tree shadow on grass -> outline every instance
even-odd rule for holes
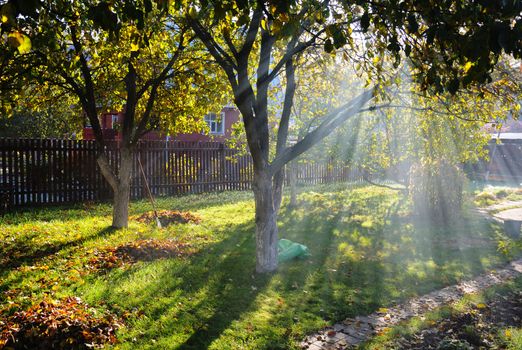
[[[56,243],[47,243],[41,246],[35,248],[34,246],[28,237],[17,238],[8,243],[3,243],[0,247],[0,271],[6,269],[13,269],[25,264],[28,265],[32,265],[41,260],[57,253],[65,249],[80,245],[88,241],[106,236],[114,233],[116,229],[110,226],[89,235],[85,235],[80,238],[64,242]]]
[[[170,259],[159,262],[141,263],[129,269],[108,277],[111,281],[98,296],[109,303],[122,303],[121,307],[126,310],[138,307],[144,311],[146,318],[136,321],[141,323],[140,328],[146,330],[144,334],[139,334],[136,338],[135,348],[148,346],[154,338],[167,339],[175,333],[176,339],[164,344],[156,343],[157,348],[163,346],[170,348],[177,347],[181,349],[206,349],[236,320],[240,319],[244,313],[254,308],[256,297],[266,288],[273,275],[255,276],[255,243],[253,235],[254,229],[253,221],[242,225],[232,226],[224,239],[207,247],[197,254],[187,259]],[[153,280],[143,280],[141,275],[156,272]],[[135,279],[141,279],[141,283],[137,286],[132,284]]]
[[[483,253],[470,251],[474,256],[466,257],[459,251],[438,256],[432,233],[419,230],[406,220],[394,220],[379,196],[365,196],[362,200],[353,200],[343,203],[343,196],[336,197],[331,205],[301,207],[294,213],[282,211],[280,223],[280,237],[292,239],[310,247],[313,256],[309,259],[281,264],[277,273],[267,276],[253,276],[255,261],[254,223],[231,225],[228,232],[219,233],[225,238],[189,259],[171,259],[161,262],[140,263],[128,270],[112,272],[100,281],[102,292],[96,293],[96,299],[118,304],[124,309],[141,308],[145,314],[145,318],[134,320],[135,326],[122,335],[123,342],[137,338],[131,345],[135,348],[161,348],[202,349],[221,346],[224,340],[229,348],[240,347],[247,341],[249,346],[264,349],[287,348],[293,344],[291,337],[304,335],[293,329],[297,322],[304,332],[324,325],[325,320],[336,321],[352,316],[370,313],[381,307],[417,294],[425,293],[448,282],[440,277],[456,278],[463,266],[471,271],[478,271],[484,268],[479,262]],[[253,315],[268,319],[258,324],[257,334],[247,333],[245,329]],[[281,295],[281,308],[261,303],[276,302]],[[365,208],[366,203],[375,207]]]
[[[344,203],[331,203],[312,215],[308,214],[308,208],[301,208],[306,213],[300,223],[291,218],[283,216],[282,221],[307,232],[305,236],[295,232],[294,237],[316,250],[324,244],[327,250],[320,258],[320,263],[308,287],[312,289],[308,299],[321,299],[321,309],[312,304],[312,308],[337,320],[373,312],[376,308],[389,305],[415,295],[423,294],[455,282],[464,277],[470,277],[483,272],[492,265],[483,265],[483,259],[491,259],[494,263],[499,255],[489,247],[471,249],[464,247],[452,249],[437,244],[439,238],[434,230],[426,230],[426,224],[421,222],[412,225],[412,218],[405,217],[400,208],[407,202],[401,201],[389,209],[374,203],[376,198],[368,198],[367,205]],[[460,228],[459,235],[482,235],[482,231],[491,233],[490,228],[470,226],[471,221],[463,224],[467,229]],[[328,220],[323,220],[338,208],[344,205],[347,209],[341,209],[341,213]],[[374,221],[373,225],[361,224],[366,214],[369,221]],[[329,233],[329,238],[316,238],[321,233]],[[373,213],[365,213],[368,206],[373,209]],[[355,220],[358,216],[363,218]]]

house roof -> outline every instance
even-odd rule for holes
[[[496,139],[498,138],[502,140],[522,140],[522,132],[510,132],[504,133],[500,132],[502,133],[492,133],[491,136],[492,139]]]
[[[489,133],[495,134],[496,135],[499,131],[502,133],[522,133],[522,120],[506,119],[508,120],[503,121],[499,123],[488,123],[484,126],[484,130]],[[500,124],[500,129],[498,129],[498,128]]]

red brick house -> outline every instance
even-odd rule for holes
[[[185,134],[179,134],[175,136],[173,140],[179,141],[196,142],[204,142],[208,141],[223,142],[232,136],[232,125],[240,120],[240,113],[235,107],[227,106],[222,109],[220,114],[210,113],[205,116],[205,121],[209,128],[208,132]],[[108,140],[120,140],[121,136],[117,129],[123,120],[124,116],[124,112],[109,112],[101,114],[100,123],[104,137]],[[143,136],[142,139],[147,140],[164,140],[168,136],[158,131],[151,131]],[[86,125],[83,130],[83,140],[94,140],[94,135],[91,125]]]

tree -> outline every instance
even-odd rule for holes
[[[321,46],[330,54],[347,44],[346,60],[360,61],[361,69],[378,78],[384,74],[381,63],[385,53],[393,57],[397,66],[407,56],[416,69],[416,79],[422,83],[424,88],[455,93],[458,89],[487,82],[501,51],[521,57],[520,35],[522,31],[519,2],[494,3],[483,1],[410,1],[268,1],[252,0],[212,2],[211,1],[174,1],[175,8],[185,7],[187,21],[226,75],[234,96],[234,101],[242,115],[248,146],[253,159],[254,171],[253,188],[256,206],[256,271],[261,272],[274,271],[277,267],[277,217],[280,204],[285,164],[312,147],[345,121],[359,112],[375,95],[376,88],[369,88],[322,119],[321,123],[294,145],[287,146],[289,121],[295,90],[295,59],[308,49]],[[286,76],[283,107],[280,112],[274,155],[270,154],[268,103],[269,87],[283,70]]]
[[[185,130],[201,127],[200,117],[213,107],[210,93],[206,93],[204,89],[210,89],[221,95],[222,89],[213,89],[220,79],[205,83],[205,76],[216,77],[205,64],[206,59],[175,12],[168,13],[167,2],[144,0],[118,2],[89,0],[83,1],[27,1],[9,0],[0,7],[2,18],[1,31],[7,35],[10,46],[5,55],[16,56],[13,60],[25,86],[20,96],[28,97],[32,90],[40,90],[31,97],[45,98],[49,91],[75,97],[78,114],[86,117],[93,129],[97,147],[97,161],[102,173],[114,192],[113,227],[127,227],[132,163],[138,141],[145,133],[163,123]],[[100,109],[109,109],[126,112],[121,127],[120,164],[110,164],[106,152],[107,148],[98,117]]]
[[[81,132],[82,125],[80,124],[76,115],[67,114],[63,114],[51,108],[48,110],[39,112],[19,110],[15,111],[11,117],[5,118],[0,118],[0,137],[21,138],[61,138],[65,137],[69,138],[73,138]]]

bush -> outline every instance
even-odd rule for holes
[[[478,206],[481,207],[485,207],[494,204],[498,199],[494,193],[485,191],[476,195],[474,199],[474,203]]]
[[[461,217],[461,213],[463,200],[463,192],[465,177],[459,167],[448,163],[442,160],[438,160],[427,164],[414,164],[410,170],[410,178],[409,191],[413,206],[413,210],[414,214],[430,220],[433,225],[449,225],[453,223]]]

